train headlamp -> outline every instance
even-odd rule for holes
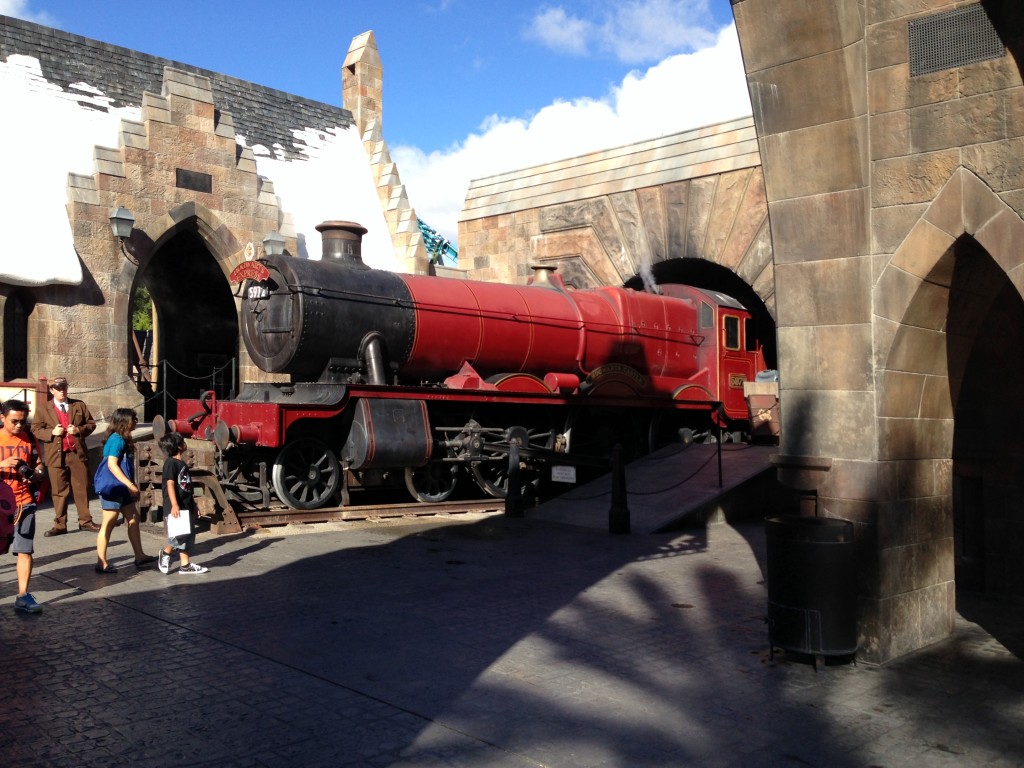
[[[284,251],[285,239],[278,231],[272,231],[263,238],[263,245],[265,253],[268,257],[283,255]]]

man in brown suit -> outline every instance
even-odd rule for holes
[[[55,516],[54,526],[43,535],[53,536],[67,533],[67,512],[70,491],[73,496],[79,519],[79,529],[95,532],[100,528],[92,521],[89,506],[88,488],[89,478],[85,438],[95,430],[96,424],[84,401],[68,398],[68,385],[66,377],[55,377],[48,382],[52,399],[37,408],[32,425],[32,432],[41,446],[50,483]]]

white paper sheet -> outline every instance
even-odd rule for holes
[[[168,537],[177,537],[186,536],[191,533],[191,526],[189,510],[181,509],[177,518],[168,513],[166,517]]]

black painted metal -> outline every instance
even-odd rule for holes
[[[392,370],[404,362],[412,345],[415,318],[409,291],[401,276],[382,270],[352,269],[346,261],[314,261],[282,256],[267,258],[264,262],[272,274],[262,285],[246,283],[241,314],[243,341],[254,362],[264,371],[290,373],[296,381],[320,381],[326,372],[331,373],[330,380],[343,382],[345,373],[365,370],[365,361],[360,360],[360,348],[365,337],[373,332],[380,335],[385,368]]]
[[[853,655],[857,649],[856,599],[856,562],[852,523],[841,519],[785,515],[766,519],[768,611],[769,636],[772,646],[814,655]]]
[[[520,476],[520,453],[518,443],[514,442],[509,445],[508,488],[505,500],[505,517],[518,518],[524,517],[522,492]]]
[[[609,533],[616,534],[629,534],[631,530],[631,521],[630,514],[627,504],[627,496],[625,470],[625,464],[623,456],[623,447],[617,443],[612,450],[612,473],[611,502],[609,510]]]
[[[354,419],[341,455],[344,465],[351,469],[361,469],[381,467],[420,467],[427,463],[431,455],[433,446],[425,402],[418,400],[400,400],[396,399],[380,400],[361,398],[356,406]]]

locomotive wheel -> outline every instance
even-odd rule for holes
[[[340,466],[332,451],[323,441],[313,438],[302,438],[286,444],[279,453],[272,468],[272,486],[278,498],[288,506],[295,509],[315,509],[327,503],[338,492],[341,476]]]
[[[475,462],[471,465],[471,471],[476,482],[482,491],[495,498],[506,498],[509,486],[509,456],[507,448],[491,445],[484,448],[493,458],[485,461]],[[524,427],[512,427],[505,432],[504,441],[510,443],[514,440],[524,447],[540,447],[550,440],[550,431],[533,435]],[[535,473],[530,468],[523,468],[520,473],[520,479],[523,496],[528,495],[537,485],[538,479],[531,476]]]
[[[432,462],[422,467],[405,467],[405,485],[411,496],[419,502],[428,503],[436,503],[445,501],[452,495],[457,483],[459,465],[454,463]]]

